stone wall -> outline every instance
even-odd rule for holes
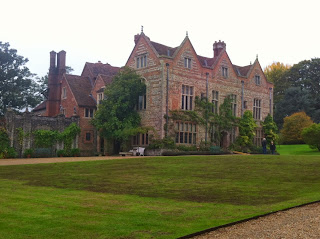
[[[74,122],[79,126],[79,117],[75,117],[67,118],[66,119],[64,115],[60,115],[56,117],[52,117],[38,116],[28,112],[22,114],[18,114],[12,111],[8,110],[5,116],[6,126],[10,140],[10,146],[15,148],[21,157],[25,149],[32,148],[36,148],[36,147],[32,133],[33,132],[40,129],[47,130],[55,130],[61,132],[66,128],[72,123]],[[56,156],[56,151],[62,149],[63,149],[63,143],[55,143],[57,144],[52,146],[52,156]],[[25,134],[30,135],[23,138],[22,146],[19,142],[18,132],[17,128],[21,128]],[[79,142],[78,136],[74,141],[73,146],[74,148],[78,148]]]

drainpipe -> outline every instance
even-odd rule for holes
[[[272,88],[269,88],[269,112],[272,117]]]
[[[242,86],[241,91],[241,118],[243,116],[244,110],[244,81],[241,81]]]
[[[169,136],[168,135],[168,125],[169,117],[168,119],[169,109],[168,105],[169,101],[169,63],[166,63],[167,71],[166,86],[166,128],[165,137]]]
[[[205,139],[205,143],[207,143],[207,139],[208,127],[208,78],[209,74],[207,71],[206,76],[206,124]]]

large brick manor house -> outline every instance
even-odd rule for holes
[[[173,110],[194,110],[194,101],[196,96],[205,96],[216,106],[212,109],[216,112],[226,96],[231,95],[233,100],[232,104],[233,114],[240,117],[245,110],[251,109],[259,127],[256,133],[255,143],[260,144],[262,136],[261,122],[273,109],[273,84],[268,82],[257,59],[252,64],[245,66],[237,66],[232,63],[226,50],[226,43],[222,41],[214,42],[212,56],[208,57],[197,55],[188,36],[187,35],[178,47],[171,47],[151,41],[143,32],[134,36],[135,45],[125,65],[136,70],[142,77],[146,85],[146,94],[138,98],[137,108],[142,118],[142,125],[154,127],[158,138],[163,138],[165,134],[166,112]],[[112,78],[121,68],[101,63],[86,63],[80,76],[65,73],[66,51],[57,52],[51,51],[50,56],[50,65],[48,85],[49,89],[48,99],[33,110],[34,114],[43,116],[52,117],[62,114],[67,118],[78,115],[81,134],[78,140],[78,145],[83,155],[88,155],[106,151],[105,142],[90,123],[98,104],[104,99],[104,89],[112,82]],[[179,144],[198,144],[206,139],[212,137],[212,131],[207,133],[204,128],[192,122],[174,121],[175,141]],[[132,146],[145,146],[149,144],[149,134],[140,134],[132,138]],[[235,138],[238,130],[234,129],[224,135],[223,146],[229,145]]]

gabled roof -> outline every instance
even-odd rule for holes
[[[203,67],[212,67],[217,59],[217,57],[210,58],[197,55],[198,57],[199,62],[200,62]]]
[[[252,66],[252,65],[243,66],[243,67],[235,65],[232,66],[235,68],[235,69],[238,75],[243,77],[247,77],[250,70]]]
[[[112,76],[117,74],[121,68],[112,66],[109,64],[108,63],[104,64],[100,62],[96,63],[92,63],[86,62],[84,69],[87,67],[93,76],[93,77],[97,77],[99,74],[108,75],[106,76],[112,75]]]
[[[162,44],[157,43],[152,41],[150,41],[150,42],[155,49],[159,55],[169,56],[173,56],[175,52],[178,48],[178,47],[173,48],[171,47],[166,46]]]
[[[78,105],[84,107],[95,107],[96,103],[90,94],[91,93],[92,85],[90,79],[87,77],[73,75],[65,74],[64,76],[68,85],[69,85],[72,92]]]
[[[106,85],[109,84],[111,84],[114,76],[112,75],[106,76],[108,75],[99,75],[102,79]]]
[[[35,107],[32,111],[33,112],[42,111],[40,110],[45,110],[46,108],[46,104],[47,100],[44,101]]]

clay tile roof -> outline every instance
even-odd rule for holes
[[[242,67],[235,65],[233,65],[240,75],[241,76],[247,76],[248,73],[252,65],[249,65]]]
[[[218,57],[211,58],[200,56],[198,54],[198,58],[200,62],[202,65],[203,66],[208,67],[212,67],[217,58]]]
[[[46,109],[46,100],[44,101],[35,107],[32,111],[33,112],[44,110]]]
[[[120,68],[118,67],[111,66],[109,63],[105,64],[98,62],[100,63],[88,63],[87,61],[86,65],[87,65],[94,76],[95,77],[96,77],[100,74],[107,75],[112,75],[112,76],[117,74],[118,73]]]
[[[169,57],[170,56],[172,56],[178,47],[173,48],[171,47],[166,46],[152,41],[150,41],[152,45],[158,53],[159,55],[163,55],[168,56],[168,49],[169,51],[169,55],[170,53]]]
[[[108,75],[100,75],[106,85],[109,84],[111,84],[114,76],[112,75],[106,76]]]
[[[90,95],[91,89],[92,89],[92,85],[90,79],[86,77],[71,75],[66,74],[65,76],[66,80],[68,83],[79,106],[95,107],[96,103]]]

